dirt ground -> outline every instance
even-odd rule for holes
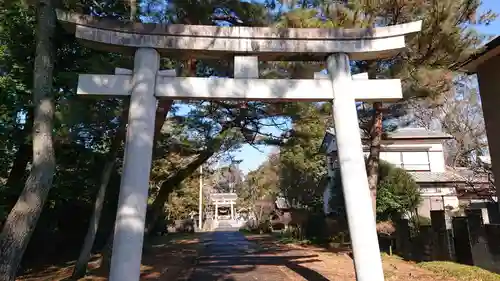
[[[199,245],[199,234],[190,234],[188,235],[175,235],[171,236],[154,238],[144,250],[141,271],[141,280],[176,280],[189,273],[189,271],[196,259]],[[64,264],[56,265],[52,265],[26,273],[16,279],[20,281],[58,281],[69,280],[74,266],[74,260]],[[94,256],[89,265],[90,272],[87,277],[80,279],[82,281],[99,281],[108,280],[107,276],[110,268],[98,267],[99,256]]]
[[[302,246],[290,244],[285,245],[268,235],[248,235],[247,239],[257,245],[259,258],[278,260],[282,260],[284,264],[255,264],[253,269],[245,273],[245,278],[222,279],[226,280],[271,280],[272,272],[281,272],[279,276],[284,277],[272,280],[284,280],[297,281],[301,280],[316,281],[335,280],[355,281],[353,262],[347,251],[336,252],[312,246]],[[191,235],[189,236],[172,238],[162,237],[156,239],[144,252],[141,280],[191,280],[193,276],[189,276],[197,266],[197,258],[202,246],[200,235]],[[383,259],[386,281],[458,281],[451,277],[445,277],[418,266],[414,263],[401,260],[397,257],[384,255]],[[66,280],[72,273],[73,261],[62,265],[47,267],[21,276],[16,280],[29,281],[45,281]],[[90,280],[95,281],[107,280],[108,268],[92,268],[89,276],[80,280]],[[269,272],[269,274],[261,276],[264,272]],[[217,277],[212,280],[222,280]],[[98,256],[93,258],[98,261]]]
[[[290,244],[284,245],[265,235],[250,235],[246,238],[259,244],[264,248],[282,255],[291,256],[303,256],[308,258],[293,260],[293,267],[288,266],[281,269],[289,276],[289,280],[338,280],[355,281],[353,262],[348,252],[344,251],[336,252],[312,246],[302,246]],[[432,281],[436,280],[445,281],[457,281],[456,279],[448,277],[440,276],[428,270],[421,268],[414,263],[405,261],[397,257],[384,255],[383,262],[385,277],[385,281]],[[315,272],[318,277],[314,278],[304,278],[304,275],[299,275],[297,269],[301,269],[302,271]],[[275,249],[282,249],[278,253]]]

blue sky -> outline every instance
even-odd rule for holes
[[[271,147],[259,146],[258,150],[249,145],[244,145],[238,152],[234,153],[235,159],[241,159],[240,169],[245,173],[254,170],[267,159],[267,157],[275,148]],[[496,35],[500,35],[500,20],[497,20],[488,26],[478,27],[479,31],[487,34]],[[500,13],[500,0],[483,0],[483,4],[480,11],[491,9],[495,12]],[[279,131],[270,129],[269,132],[277,133]]]
[[[242,161],[239,165],[239,167],[245,174],[250,171],[254,170],[267,159],[267,156],[277,147],[265,146],[257,146],[256,148],[247,144],[245,144],[238,152],[234,153],[234,158]],[[270,127],[270,128],[265,131],[265,133],[271,133],[276,136],[281,134],[281,130]]]
[[[488,34],[495,35],[500,35],[500,20],[497,19],[497,20],[490,25],[488,26],[478,28],[480,31]],[[485,10],[490,9],[497,13],[500,13],[500,1],[498,0],[483,0],[483,3],[481,11]]]

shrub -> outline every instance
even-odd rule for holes
[[[259,224],[258,229],[260,234],[267,233],[271,233],[272,231],[270,222],[268,220],[264,220],[266,221],[263,221]]]
[[[417,208],[421,200],[419,186],[408,172],[389,163],[384,161],[380,161],[379,170],[379,182],[377,188],[377,220],[382,221],[392,220],[390,218],[398,217],[403,214],[410,213]],[[342,189],[340,169],[335,172],[335,182],[329,202],[337,216],[341,217],[345,215],[345,209]]]
[[[325,215],[322,213],[317,212],[310,214],[309,218],[306,223],[305,228],[305,234],[308,239],[312,240],[316,243],[324,243],[328,242],[329,238],[329,231],[328,226]]]
[[[386,162],[381,162],[381,168],[384,172],[381,175],[377,189],[377,215],[378,219],[387,220],[396,216],[399,217],[403,214],[410,213],[417,208],[420,203],[421,199],[419,187],[413,178],[409,173]]]

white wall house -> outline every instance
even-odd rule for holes
[[[470,179],[464,176],[464,169],[450,168],[445,165],[445,154],[443,141],[451,139],[450,135],[440,132],[427,130],[423,128],[404,128],[385,133],[381,145],[380,159],[384,160],[409,172],[420,186],[422,202],[418,209],[420,216],[430,217],[430,210],[458,210],[461,205],[471,198],[465,197],[462,189],[466,187]],[[333,170],[337,168],[335,162],[336,156],[335,133],[331,127],[326,133],[321,149],[327,156],[329,174],[329,187],[333,186]],[[331,188],[325,188],[325,198],[329,198]],[[325,201],[325,213],[329,213],[332,209]],[[364,151],[368,157],[369,147],[365,146]],[[474,202],[486,201],[480,198]]]

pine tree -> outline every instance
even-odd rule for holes
[[[14,281],[22,257],[39,218],[51,187],[55,168],[55,160],[52,135],[54,111],[53,93],[52,89],[55,52],[53,39],[55,31],[56,21],[55,8],[52,0],[41,0],[36,3],[37,28],[36,33],[37,46],[33,77],[34,83],[33,89],[34,111],[33,138],[33,158],[31,171],[24,188],[16,204],[10,212],[0,235],[0,280],[9,281]]]
[[[366,71],[371,78],[398,78],[402,80],[404,97],[408,99],[427,97],[435,98],[447,93],[453,88],[453,80],[454,74],[451,69],[456,62],[462,60],[473,52],[478,45],[483,41],[484,37],[475,30],[473,24],[488,24],[496,15],[489,10],[479,16],[476,11],[480,4],[479,0],[435,0],[377,1],[356,0],[340,3],[333,1],[287,1],[287,4],[297,8],[286,13],[281,16],[280,24],[289,27],[358,27],[394,25],[419,20],[423,21],[423,29],[418,35],[408,39],[408,49],[391,59],[374,62],[357,61],[354,68],[361,72]],[[390,109],[378,102],[368,106],[371,110],[371,121],[364,120],[368,125],[367,129],[369,140],[367,144],[370,149],[367,166],[367,173],[375,209],[376,187],[379,181],[378,176],[378,168],[381,138],[383,134],[383,128],[384,112]]]

